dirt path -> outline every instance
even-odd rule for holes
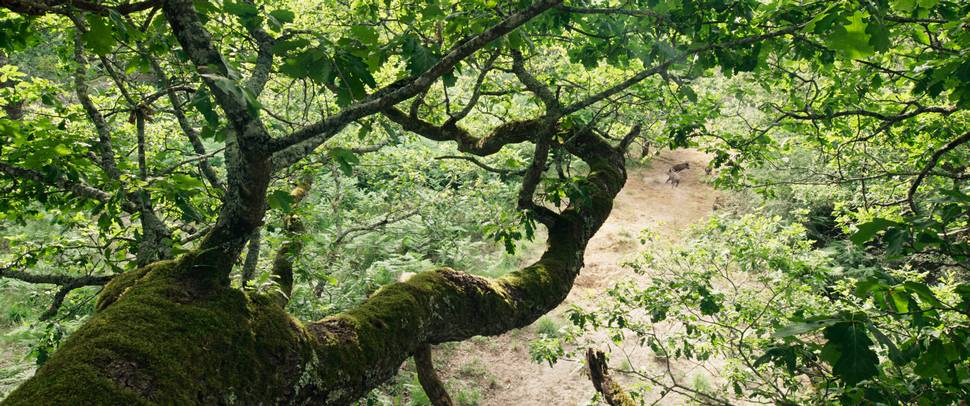
[[[586,264],[567,300],[547,317],[556,318],[572,304],[589,304],[616,282],[634,275],[631,271],[622,267],[623,260],[638,251],[640,231],[648,229],[663,239],[679,239],[690,224],[700,221],[710,214],[717,193],[702,181],[707,157],[698,151],[679,150],[665,153],[654,159],[650,168],[638,168],[630,171],[628,181],[616,200],[611,216],[590,243],[586,255]],[[442,358],[445,364],[442,373],[444,377],[475,382],[481,405],[586,405],[594,391],[579,361],[561,361],[552,367],[534,363],[529,356],[529,342],[536,338],[536,325],[497,337],[475,339],[461,343],[447,350]],[[678,189],[665,184],[667,169],[672,163],[691,162]]]

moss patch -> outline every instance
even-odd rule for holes
[[[250,298],[239,291],[227,288],[211,290],[202,298],[192,294],[177,262],[162,262],[118,278],[108,286],[99,301],[99,312],[65,342],[61,349],[27,382],[10,395],[5,403],[14,405],[117,404],[272,404],[297,395],[298,389],[290,386],[302,372],[303,362],[311,353],[305,329],[271,300],[261,297]]]

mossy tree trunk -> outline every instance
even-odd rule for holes
[[[622,149],[628,142],[612,147],[589,128],[562,130],[557,123],[575,107],[562,107],[552,91],[526,71],[521,55],[515,55],[513,70],[522,83],[547,106],[544,117],[502,125],[479,139],[452,123],[441,127],[398,113],[394,105],[426,91],[438,78],[451,71],[457,63],[561,1],[541,0],[455,47],[426,72],[378,91],[374,95],[330,118],[283,137],[270,137],[263,123],[244,103],[216,86],[212,78],[229,73],[189,0],[164,0],[162,10],[179,43],[199,70],[231,126],[224,200],[218,220],[196,250],[175,260],[157,262],[115,278],[103,291],[92,319],[73,334],[37,373],[5,400],[12,405],[72,404],[348,404],[395,374],[404,360],[424,345],[464,340],[477,335],[495,335],[530,324],[565,300],[581,268],[587,243],[611,213],[613,199],[626,181]],[[498,279],[486,279],[447,268],[424,272],[405,282],[385,286],[351,311],[305,324],[287,314],[278,298],[244,293],[229,286],[229,274],[248,238],[262,223],[265,212],[265,193],[278,163],[294,163],[356,119],[380,112],[405,128],[432,140],[457,142],[460,150],[481,156],[493,154],[510,143],[533,142],[537,146],[532,165],[526,172],[517,204],[548,229],[547,250],[536,263]],[[588,163],[589,173],[578,185],[587,198],[557,213],[532,201],[554,137],[569,141],[561,147]]]
[[[621,153],[587,131],[567,147],[586,159],[592,171],[583,186],[591,198],[588,206],[569,208],[548,224],[548,248],[538,262],[498,279],[487,279],[449,269],[421,273],[407,281],[382,288],[359,306],[344,313],[305,325],[291,317],[272,298],[248,295],[197,275],[200,253],[189,254],[176,261],[159,262],[115,279],[100,297],[97,313],[29,380],[6,400],[13,405],[70,404],[309,403],[348,404],[395,374],[403,361],[421,345],[463,340],[478,335],[495,335],[529,324],[563,302],[582,266],[586,244],[609,215],[613,199],[626,180]]]

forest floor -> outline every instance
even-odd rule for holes
[[[645,166],[637,166],[629,170],[627,183],[617,198],[610,217],[589,244],[585,259],[586,264],[566,301],[542,320],[526,328],[509,332],[497,337],[480,337],[440,349],[437,356],[441,375],[446,381],[459,382],[459,403],[486,405],[587,405],[595,392],[579,357],[561,360],[553,366],[534,362],[529,355],[529,343],[538,337],[538,331],[569,324],[562,315],[571,305],[592,306],[617,282],[630,279],[643,280],[650,275],[638,275],[622,264],[641,250],[640,235],[647,228],[658,240],[677,241],[683,237],[691,225],[702,221],[711,214],[717,193],[705,180],[704,168],[709,158],[701,152],[692,150],[677,150],[662,153]],[[624,356],[615,353],[610,364],[635,363],[638,368],[662,368],[647,348],[623,346]],[[675,188],[665,183],[667,170],[673,163],[690,162],[690,169],[685,172],[679,187]],[[612,348],[605,334],[597,333],[584,337],[600,349]],[[689,381],[691,372],[686,365],[674,365],[675,373]],[[660,404],[680,404],[682,400],[671,398]]]

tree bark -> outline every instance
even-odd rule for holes
[[[433,406],[453,406],[453,403],[443,383],[438,376],[434,368],[431,352],[431,346],[426,344],[418,347],[413,356],[416,367],[418,378],[422,388]]]
[[[11,405],[82,404],[349,404],[395,374],[403,362],[422,345],[464,340],[477,335],[496,335],[530,324],[565,300],[582,265],[586,244],[611,213],[613,199],[626,180],[622,153],[588,131],[566,146],[589,164],[591,172],[581,185],[591,198],[583,207],[571,206],[548,224],[547,249],[538,262],[497,279],[488,279],[445,268],[418,274],[407,281],[386,286],[351,311],[306,324],[291,318],[272,297],[247,294],[198,276],[197,269],[206,253],[192,252],[175,261],[164,261],[118,276],[102,291],[94,317],[72,335],[39,371],[5,400]]]
[[[587,350],[586,357],[591,379],[595,388],[603,397],[606,402],[611,406],[635,406],[636,404],[633,400],[610,375],[604,353],[600,351],[596,351],[591,348]]]

